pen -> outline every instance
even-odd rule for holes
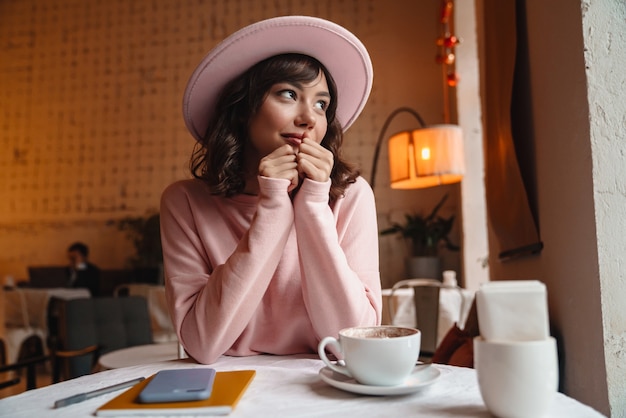
[[[65,398],[56,401],[53,408],[58,408],[77,403],[108,393],[121,389],[132,386],[144,380],[146,378],[144,377],[134,379],[92,391],[91,392],[81,393]]]

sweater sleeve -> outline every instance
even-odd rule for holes
[[[330,182],[320,183],[306,179],[294,201],[295,222],[303,281],[304,300],[318,338],[337,335],[343,327],[377,325],[381,322],[382,301],[379,268],[378,231],[374,197],[370,187],[361,177],[346,190],[346,195],[336,201],[332,210],[328,203],[328,193]]]
[[[215,361],[230,348],[243,331],[263,297],[282,254],[293,220],[293,207],[287,191],[289,182],[281,179],[260,178],[261,191],[256,212],[250,226],[234,249],[224,248],[214,250],[232,251],[223,264],[212,266],[210,260],[222,258],[207,253],[206,236],[216,236],[218,244],[220,235],[229,233],[225,221],[198,203],[207,200],[203,194],[209,193],[205,186],[181,187],[181,183],[176,183],[165,190],[161,199],[161,230],[168,303],[173,322],[179,338],[189,355],[198,361],[207,364]]]

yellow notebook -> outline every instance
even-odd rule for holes
[[[127,416],[158,415],[226,415],[233,411],[237,403],[256,374],[255,370],[239,370],[237,371],[222,371],[216,373],[211,395],[208,399],[197,401],[143,404],[136,401],[139,394],[154,376],[150,377],[119,395],[97,409],[96,416],[118,416],[123,415]]]

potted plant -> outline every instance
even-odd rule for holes
[[[118,229],[126,232],[127,237],[131,240],[135,249],[135,254],[128,257],[127,262],[133,268],[135,276],[134,281],[138,282],[157,283],[162,283],[162,267],[163,261],[160,234],[160,218],[159,213],[151,212],[144,216],[134,217],[128,217],[121,219],[117,223]]]
[[[455,215],[445,218],[438,215],[438,213],[448,197],[447,193],[427,216],[420,214],[406,214],[404,223],[394,223],[379,233],[382,235],[398,234],[407,241],[409,248],[409,257],[407,261],[407,273],[410,278],[433,278],[441,280],[441,261],[439,257],[439,249],[444,248],[454,251],[459,250],[459,246],[454,244],[449,237],[454,221]]]

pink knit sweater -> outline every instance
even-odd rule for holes
[[[180,341],[190,356],[202,363],[212,363],[223,354],[240,356],[268,353],[281,355],[316,352],[319,340],[326,336],[336,336],[343,327],[380,324],[382,303],[379,270],[378,233],[374,196],[368,184],[361,177],[347,188],[345,195],[329,207],[328,198],[330,182],[321,183],[305,179],[293,202],[287,192],[289,180],[259,177],[260,196],[240,195],[230,198],[212,196],[204,183],[198,180],[179,181],[166,188],[161,199],[161,230],[166,278],[166,292],[170,313]]]

